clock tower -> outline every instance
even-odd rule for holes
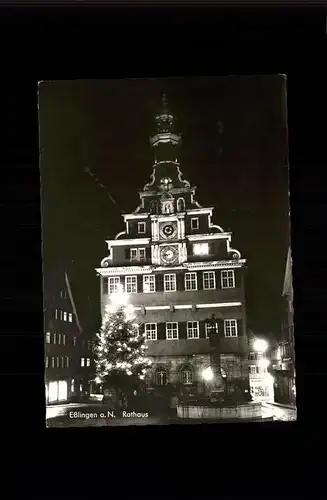
[[[231,245],[232,234],[212,222],[213,207],[202,207],[195,199],[196,187],[185,179],[180,168],[179,153],[182,138],[176,131],[176,119],[168,106],[167,98],[163,94],[160,112],[155,117],[155,129],[150,141],[153,154],[152,172],[149,181],[139,193],[140,203],[133,213],[122,215],[126,227],[112,240],[107,240],[108,254],[101,262],[101,267],[96,270],[101,278],[101,303],[103,315],[110,294],[120,285],[124,286],[137,313],[140,329],[145,332],[148,345],[148,355],[153,358],[153,370],[148,375],[147,385],[158,390],[163,386],[169,386],[172,392],[179,390],[193,394],[202,394],[206,391],[203,372],[213,364],[212,349],[212,334],[219,336],[219,358],[216,364],[224,375],[216,374],[218,392],[226,390],[226,379],[229,393],[235,390],[247,391],[249,386],[248,380],[246,322],[244,295],[243,272],[245,261],[238,250],[233,249]]]

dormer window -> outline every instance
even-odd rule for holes
[[[185,202],[184,198],[179,198],[177,201],[177,211],[180,212],[184,212],[185,210]]]
[[[209,253],[209,244],[207,243],[198,243],[193,245],[193,255],[198,256],[204,255],[208,255]]]
[[[191,218],[191,229],[194,230],[199,229],[199,219],[197,218]]]
[[[146,223],[144,222],[138,222],[138,233],[141,234],[145,234],[146,230]]]
[[[146,257],[146,252],[145,248],[134,248],[130,249],[130,260],[133,261],[145,261]]]

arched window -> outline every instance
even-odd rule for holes
[[[155,381],[156,385],[162,386],[167,385],[168,380],[167,371],[165,367],[163,366],[159,366],[156,368],[155,375]]]
[[[180,212],[184,212],[185,210],[185,202],[184,198],[179,198],[177,201],[177,211]]]
[[[184,365],[181,370],[181,380],[182,384],[187,385],[193,384],[194,382],[194,373],[193,368],[189,365]]]

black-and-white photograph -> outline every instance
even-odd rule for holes
[[[286,75],[254,76],[194,77],[149,79],[42,81],[38,87],[42,230],[44,317],[46,427],[80,427],[296,421],[296,397],[289,189]]]

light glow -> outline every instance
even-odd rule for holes
[[[265,359],[262,359],[258,361],[258,365],[263,368],[267,368],[270,364],[270,361],[268,359],[264,358]]]
[[[256,352],[262,352],[262,353],[266,351],[268,347],[268,343],[263,339],[256,339],[254,342],[253,347]]]
[[[211,381],[214,377],[214,375],[211,367],[207,367],[207,368],[203,370],[201,374],[203,379],[206,381]]]
[[[193,254],[199,256],[204,255],[208,255],[209,253],[209,244],[207,243],[198,243],[193,245]]]
[[[117,291],[113,293],[110,295],[111,307],[110,309],[116,309],[120,307],[127,307],[128,303],[128,295],[124,290],[122,285],[118,285],[120,286],[117,286]]]

